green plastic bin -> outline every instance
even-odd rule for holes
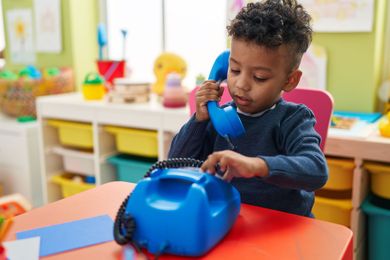
[[[156,159],[146,158],[127,155],[128,154],[120,154],[108,158],[107,161],[115,166],[117,170],[117,179],[120,181],[124,181],[128,182],[135,183],[142,179],[151,166],[158,160]]]
[[[389,240],[390,242],[390,210],[385,208],[380,207],[372,203],[374,198],[372,195],[366,198],[361,207],[368,216],[368,251],[369,259],[382,260],[386,260],[390,259]]]

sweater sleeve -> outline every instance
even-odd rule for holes
[[[304,106],[300,106],[298,110],[285,119],[280,126],[282,130],[280,140],[285,148],[285,153],[277,156],[258,156],[264,159],[269,169],[269,176],[262,179],[271,184],[281,187],[293,189],[303,189],[309,191],[313,191],[319,189],[326,183],[328,176],[328,170],[325,157],[319,146],[321,139],[317,132],[314,130],[315,118],[312,112]]]
[[[178,134],[176,134],[172,141],[170,149],[168,154],[168,158],[173,158],[177,157],[186,158],[192,158],[201,160],[205,160],[210,153],[212,152],[213,148],[214,140],[211,128],[211,124],[207,121],[201,122],[196,121],[194,114],[190,119],[181,129]]]

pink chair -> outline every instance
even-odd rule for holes
[[[299,104],[303,104],[312,110],[316,118],[316,122],[315,129],[321,137],[322,141],[320,145],[321,150],[324,151],[325,144],[329,127],[330,126],[331,118],[333,111],[333,105],[334,101],[330,93],[324,90],[308,88],[299,87],[294,89],[293,91],[283,93],[283,98],[287,101],[293,102]]]
[[[331,118],[333,111],[333,99],[329,92],[323,90],[308,88],[299,87],[289,92],[284,92],[283,97],[286,101],[293,102],[299,104],[304,104],[313,111],[317,121],[315,129],[321,137],[322,141],[320,145],[321,150],[324,151],[325,144],[328,131],[330,124]],[[194,114],[196,110],[195,98],[195,94],[198,88],[194,88],[189,94],[189,98],[190,114]],[[231,98],[226,88],[219,104],[223,104],[231,100]]]

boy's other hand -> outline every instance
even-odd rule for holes
[[[197,121],[204,121],[209,119],[209,115],[207,107],[207,102],[210,101],[219,101],[224,89],[219,86],[216,81],[209,80],[205,81],[204,81],[199,89],[196,93],[196,112],[195,116]]]
[[[265,161],[258,157],[248,157],[235,152],[230,150],[224,150],[226,151],[215,152],[208,156],[207,160],[202,164],[201,169],[202,171],[207,172],[211,174],[216,174],[216,165],[219,164],[220,170],[225,173],[222,178],[224,180],[229,181],[235,177],[247,178],[258,177],[264,177],[268,176],[268,167],[265,162]]]

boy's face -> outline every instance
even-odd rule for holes
[[[289,55],[287,46],[283,45],[275,49],[271,49],[242,40],[232,38],[228,77],[228,86],[229,92],[237,106],[242,111],[248,113],[256,113],[264,110],[270,107],[279,99],[282,90],[289,91],[295,88],[299,81],[301,74],[300,70],[291,70],[291,55]]]

